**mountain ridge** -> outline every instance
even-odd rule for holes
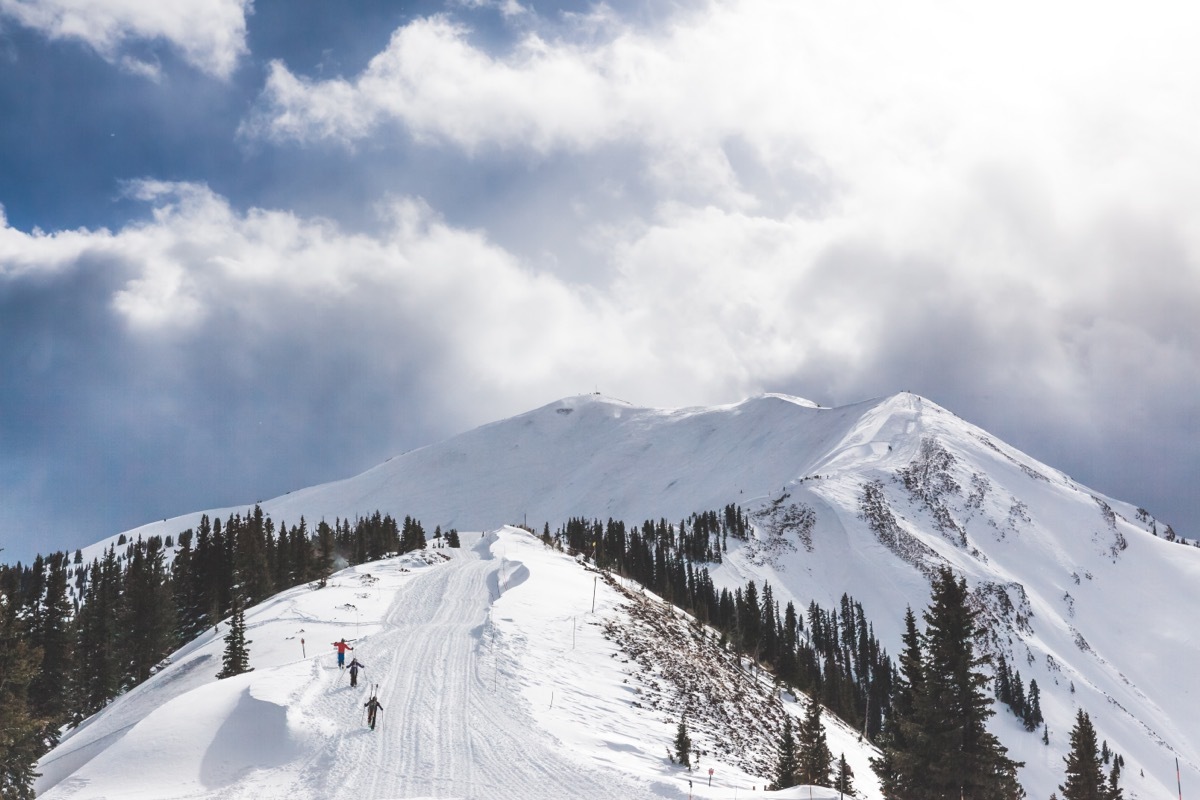
[[[779,601],[834,607],[843,592],[862,602],[882,641],[897,653],[904,606],[923,608],[932,571],[943,565],[966,577],[989,626],[984,651],[1010,661],[1040,686],[1050,745],[1024,730],[1003,706],[993,723],[1003,741],[1025,765],[1021,780],[1044,796],[1060,781],[1065,739],[1077,707],[1087,708],[1104,737],[1129,760],[1126,797],[1149,797],[1171,788],[1162,766],[1178,755],[1188,776],[1200,777],[1197,730],[1200,706],[1169,665],[1200,662],[1200,649],[1174,607],[1193,615],[1200,605],[1200,551],[1157,537],[1161,524],[1144,510],[1095,492],[920,396],[904,392],[837,408],[823,408],[788,396],[762,395],[724,406],[650,410],[599,395],[572,396],[404,454],[351,478],[296,491],[261,504],[276,521],[348,518],[377,510],[419,518],[427,525],[482,531],[506,523],[561,525],[568,518],[678,521],[690,514],[731,504],[745,507],[755,523],[754,537],[711,568],[715,585],[733,588],[749,580],[771,584]],[[196,523],[199,513],[134,529],[129,536],[177,532]],[[208,512],[220,517],[245,508]]]

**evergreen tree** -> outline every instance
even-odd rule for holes
[[[1025,719],[1025,726],[1026,730],[1031,732],[1037,729],[1044,721],[1042,712],[1040,706],[1040,691],[1035,679],[1031,679],[1027,699],[1027,711]]]
[[[1078,709],[1076,723],[1070,734],[1071,750],[1064,759],[1066,765],[1065,776],[1065,783],[1059,786],[1063,800],[1106,800],[1108,793],[1097,748],[1096,733],[1089,716],[1084,710]]]
[[[996,700],[1001,703],[1011,706],[1012,702],[1012,689],[1011,674],[1006,660],[1001,658],[996,668],[995,673],[994,687]]]
[[[1123,791],[1120,786],[1119,782],[1123,759],[1119,757],[1114,758],[1105,793],[1105,800],[1123,800]]]
[[[823,786],[829,786],[833,757],[828,745],[821,719],[822,707],[814,695],[810,695],[803,719],[800,727],[797,745],[799,767],[797,777],[800,784]]]
[[[123,619],[121,573],[114,551],[111,547],[105,554],[103,562],[94,559],[89,571],[84,600],[78,613],[76,623],[77,634],[72,682],[72,722],[76,724],[105,706],[120,691],[124,672],[121,662],[121,650],[126,638],[117,623]]]
[[[221,679],[244,673],[253,670],[249,665],[248,645],[252,642],[245,639],[245,628],[244,611],[240,596],[235,596],[233,614],[230,621],[229,629],[225,637],[225,650],[223,656],[223,667],[216,677]]]
[[[839,758],[835,770],[835,779],[833,788],[846,795],[851,797],[855,796],[856,792],[853,782],[854,775],[852,770],[846,760],[843,753]]]
[[[880,779],[884,800],[901,800],[914,796],[916,781],[928,771],[928,752],[920,746],[923,730],[916,717],[915,699],[924,692],[924,655],[914,613],[909,607],[905,615],[905,631],[902,640],[904,646],[899,658],[899,673],[895,680],[890,714],[885,723],[881,744],[881,757],[871,761],[872,768]]]
[[[771,788],[776,790],[789,788],[799,783],[798,775],[800,768],[798,752],[790,715],[785,718],[784,728],[780,739],[778,756],[776,764],[776,776]]]
[[[125,571],[125,592],[121,625],[127,643],[123,652],[125,675],[135,684],[144,681],[159,662],[173,649],[175,624],[173,597],[159,537],[153,537],[144,543],[140,538],[135,544],[132,557]]]
[[[426,546],[426,539],[423,528],[420,522],[410,517],[406,516],[401,531],[399,548],[401,553],[422,549]]]
[[[461,548],[459,534],[457,530],[452,527],[447,536],[447,546],[454,548]],[[548,525],[547,530],[548,532]]]
[[[234,533],[235,543],[237,572],[242,582],[242,595],[251,604],[256,603],[270,596],[274,591],[271,571],[269,565],[270,558],[268,542],[268,522],[260,505],[255,505]],[[328,534],[328,525],[324,529]],[[323,558],[326,551],[322,550]]]
[[[33,789],[36,761],[42,751],[42,724],[29,713],[27,692],[41,661],[41,653],[29,645],[28,636],[18,618],[16,604],[6,592],[0,592],[0,711],[0,797],[15,800],[32,800],[35,796]]]
[[[690,769],[690,755],[692,747],[692,743],[687,730],[685,718],[681,717],[674,742],[676,761]]]
[[[988,678],[978,669],[985,661],[974,654],[974,640],[979,632],[975,622],[976,613],[970,609],[965,581],[956,579],[950,569],[943,569],[934,580],[931,602],[923,616],[927,626],[924,635],[919,637],[911,610],[906,616],[905,646],[900,658],[901,671],[893,697],[892,714],[885,729],[882,757],[871,762],[887,800],[932,800],[949,796],[963,800],[1008,800],[1025,796],[1015,777],[1018,764],[1008,758],[1006,750],[984,725],[993,712],[990,698],[983,692]]]
[[[1012,697],[1010,705],[1018,719],[1025,723],[1028,718],[1028,701],[1026,695],[1022,678],[1018,669],[1013,675],[1012,684]]]
[[[992,700],[983,691],[988,678],[978,669],[986,660],[975,656],[974,640],[981,632],[976,623],[977,612],[970,608],[965,580],[955,578],[951,570],[943,568],[934,580],[930,607],[924,612],[926,656],[923,672],[924,690],[914,701],[928,760],[928,773],[923,782],[932,798],[957,796],[965,800],[999,800],[1024,796],[1016,778],[1017,763],[1007,758],[1007,751],[985,727],[986,720],[993,715]]]
[[[68,579],[68,553],[54,553],[47,561],[47,579],[45,583],[41,612],[37,617],[31,640],[43,653],[42,664],[29,686],[30,712],[47,723],[47,738],[50,745],[58,744],[58,728],[69,719],[69,686],[73,659],[74,631],[72,616],[72,605],[67,595]]]

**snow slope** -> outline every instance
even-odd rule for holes
[[[755,515],[755,539],[737,546],[712,574],[719,586],[769,581],[778,601],[835,608],[844,591],[862,603],[884,645],[897,653],[904,607],[925,608],[931,570],[946,564],[965,576],[989,622],[988,648],[1040,685],[1050,744],[1025,730],[1002,708],[991,726],[1025,767],[1020,777],[1032,797],[1045,797],[1056,789],[1076,707],[1091,714],[1101,737],[1126,758],[1124,785],[1130,799],[1175,795],[1174,758],[1181,761],[1184,786],[1200,781],[1200,695],[1190,687],[1190,671],[1200,660],[1200,642],[1190,621],[1200,608],[1200,549],[1165,541],[1166,526],[1142,510],[1092,491],[922,398],[906,393],[831,410],[781,395],[766,395],[728,406],[671,410],[641,408],[597,395],[569,398],[392,459],[356,477],[299,491],[261,503],[276,522],[354,517],[376,511],[417,517],[426,525],[481,531],[516,521],[555,528],[569,517],[679,520],[692,513],[737,503]],[[518,693],[528,714],[595,765],[610,757],[624,774],[658,781],[621,754],[646,745],[642,736],[574,739],[567,725],[536,709],[567,693],[586,706],[596,691],[585,677],[592,673],[557,655],[564,618],[536,622],[558,602],[536,596],[505,619],[492,618],[491,630],[514,633],[495,671],[523,675]],[[196,524],[199,513],[144,526],[129,535],[174,534]],[[102,715],[120,727],[122,698]],[[791,511],[810,511],[812,525],[797,525]],[[592,719],[582,727],[592,737],[602,726]],[[105,541],[84,553],[88,559],[109,544]],[[246,507],[207,512],[221,517]]]
[[[669,762],[663,752],[675,733],[670,723],[629,704],[630,687],[616,647],[602,635],[600,621],[620,616],[620,595],[572,561],[521,530],[505,529],[484,536],[470,549],[439,549],[341,571],[325,589],[294,588],[247,612],[253,672],[217,681],[222,642],[212,631],[175,655],[167,668],[126,694],[70,736],[42,761],[38,797],[167,800],[171,798],[271,799],[472,797],[519,798],[686,798],[687,780],[701,778]],[[713,786],[695,787],[696,797],[730,797],[762,785],[762,780],[715,762]],[[355,689],[337,666],[331,643],[344,636],[353,640],[354,653],[366,666]],[[375,731],[365,725],[363,705],[376,684],[383,708]]]

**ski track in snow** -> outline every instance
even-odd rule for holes
[[[503,680],[496,680],[494,656],[484,650],[490,595],[500,563],[481,560],[476,553],[465,549],[443,564],[414,576],[395,596],[382,631],[356,644],[367,667],[360,675],[358,689],[351,689],[342,670],[317,668],[321,689],[307,692],[296,714],[345,721],[328,748],[306,766],[291,790],[279,796],[285,798],[351,796],[366,798],[415,797],[512,797],[557,799],[570,796],[652,797],[635,787],[615,785],[611,776],[600,776],[559,755],[549,735],[531,736],[532,720],[523,712],[523,702]],[[376,730],[371,731],[364,722],[364,704],[376,682],[381,706]]]

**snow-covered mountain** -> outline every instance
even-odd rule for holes
[[[276,521],[352,518],[378,510],[464,531],[494,531],[511,522],[555,528],[569,517],[679,520],[693,513],[738,504],[754,515],[755,535],[710,569],[718,586],[770,582],[777,601],[834,608],[844,592],[860,601],[888,650],[898,653],[904,608],[926,606],[931,571],[946,564],[965,577],[989,619],[989,648],[1039,683],[1049,745],[1001,707],[991,727],[1024,767],[1019,775],[1031,797],[1048,797],[1062,779],[1062,758],[1077,707],[1088,710],[1101,737],[1126,759],[1123,783],[1128,798],[1175,796],[1177,757],[1186,787],[1200,779],[1200,696],[1189,687],[1200,651],[1192,620],[1200,606],[1200,549],[1168,541],[1167,528],[1146,511],[1089,490],[921,397],[903,394],[831,410],[789,396],[765,395],[730,406],[668,410],[642,408],[596,395],[569,398],[392,459],[356,477],[294,492],[261,504]],[[628,623],[628,598],[523,534],[502,530],[446,560],[395,561],[344,572],[326,593],[293,588],[251,612],[254,673],[217,683],[220,638],[211,634],[175,655],[172,666],[118,700],[44,759],[46,797],[135,796],[129,787],[145,787],[143,797],[330,797],[337,785],[354,786],[362,797],[578,796],[686,797],[686,781],[664,761],[669,722],[630,701],[641,688],[603,626]],[[298,636],[325,648],[352,625],[363,628],[363,649],[378,660],[384,708],[401,708],[400,730],[367,740],[352,715],[361,696],[340,694],[329,654],[299,653]],[[716,762],[712,791],[693,773],[697,796],[730,797],[764,781],[741,765]],[[831,732],[871,797],[867,751],[833,725]],[[175,534],[198,523],[199,513],[147,525],[126,535]],[[589,609],[593,586],[602,589],[595,614]],[[211,517],[246,511],[244,507],[208,511]],[[174,779],[191,787],[165,794]]]

